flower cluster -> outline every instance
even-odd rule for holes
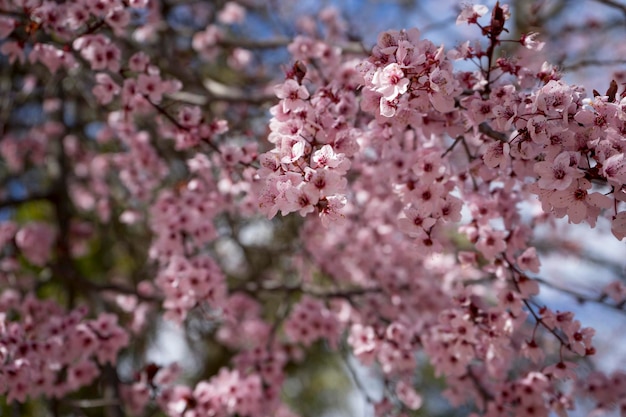
[[[87,308],[78,308],[68,313],[52,301],[39,300],[32,293],[22,298],[16,291],[6,290],[0,294],[0,363],[0,393],[7,396],[9,402],[15,400],[23,402],[27,396],[36,397],[43,394],[59,398],[92,382],[100,373],[100,365],[116,362],[118,352],[129,343],[128,335],[117,323],[117,316],[106,313],[101,314],[95,319],[86,319]]]
[[[315,20],[304,17],[297,22],[299,36],[289,39],[236,41],[247,18],[260,16],[240,2],[178,2],[175,6],[152,0],[81,0],[60,3],[46,0],[0,0],[0,52],[18,76],[7,88],[11,110],[0,141],[3,216],[15,217],[0,224],[0,393],[20,403],[41,396],[60,398],[78,390],[113,386],[117,406],[135,415],[159,409],[169,417],[293,415],[281,402],[290,370],[321,346],[334,352],[345,346],[351,356],[378,371],[385,395],[369,401],[377,415],[398,415],[429,406],[429,398],[419,393],[417,374],[426,363],[446,384],[445,396],[454,407],[469,403],[485,416],[564,415],[579,393],[595,401],[598,413],[623,403],[624,375],[593,373],[583,381],[575,360],[595,355],[595,330],[583,326],[571,312],[555,311],[537,301],[542,270],[536,226],[556,217],[593,227],[605,216],[618,240],[626,237],[626,98],[614,80],[606,93],[587,98],[582,88],[561,81],[554,67],[528,59],[543,47],[535,32],[507,40],[508,6],[464,5],[456,23],[478,28],[487,44],[465,42],[451,49],[422,38],[418,29],[383,32],[369,55],[355,46],[337,8],[325,8]],[[225,356],[212,364],[206,362],[191,384],[183,385],[180,365],[143,365],[142,352],[115,370],[121,349],[131,341],[120,325],[128,325],[140,340],[152,314],[177,322],[197,340],[210,339]],[[258,65],[266,54],[251,51],[284,46],[294,60],[277,86]],[[594,300],[621,309],[626,301],[626,286],[614,281]],[[36,297],[57,292],[70,306],[96,299],[99,315],[90,318],[83,307],[67,312],[56,304]],[[504,41],[521,49],[521,55],[499,53]],[[98,379],[104,366],[118,378]],[[269,125],[256,123],[269,109]],[[274,217],[298,214],[293,222]]]
[[[3,2],[3,11],[17,13],[26,12],[26,21],[20,23],[56,36],[59,40],[68,42],[74,40],[76,33],[89,32],[88,25],[95,20],[100,20],[107,25],[118,35],[122,35],[128,28],[131,21],[131,10],[136,9],[144,9],[149,5],[147,0],[132,1],[126,4],[120,0],[102,1],[81,0],[70,3],[58,4],[52,1],[30,2]],[[21,41],[9,39],[2,44],[1,52],[10,57],[11,62],[18,60],[23,63],[27,54],[30,63],[40,62],[53,73],[62,67],[67,69],[74,68],[79,64],[72,54],[52,43],[38,43],[29,51]],[[74,46],[89,63],[94,70],[108,68],[115,73],[119,69],[120,49],[106,37],[101,35],[87,36],[76,39]],[[18,24],[14,19],[3,16],[0,25],[0,39],[6,38],[14,32]]]
[[[592,161],[600,161],[590,131],[590,122],[579,115],[585,109],[581,90],[559,81],[546,65],[534,73],[506,60],[494,60],[493,66],[472,72],[454,70],[453,59],[473,59],[479,61],[492,51],[464,46],[448,51],[420,38],[417,29],[381,34],[369,60],[359,66],[363,78],[362,109],[375,117],[362,131],[361,150],[352,160],[354,198],[348,204],[356,225],[325,232],[325,238],[315,239],[314,223],[304,233],[317,262],[339,282],[379,288],[382,294],[364,298],[355,310],[349,341],[356,356],[366,363],[378,361],[384,372],[397,377],[416,367],[414,352],[422,347],[439,374],[447,377],[449,399],[459,405],[481,390],[498,395],[507,383],[523,386],[524,382],[507,381],[516,355],[524,355],[542,367],[533,375],[554,388],[558,379],[574,377],[573,364],[562,359],[547,364],[535,337],[536,331],[526,325],[527,318],[557,338],[558,343],[572,354],[586,356],[596,352],[591,344],[592,330],[581,326],[570,313],[550,313],[548,309],[535,310],[528,301],[538,293],[538,284],[521,271],[538,273],[540,265],[536,250],[528,245],[532,232],[516,208],[531,193],[538,194],[545,209],[578,224],[585,219],[593,226],[598,216],[614,205],[612,199],[593,188],[590,181],[604,179],[602,165]],[[473,251],[458,254],[463,274],[453,268],[454,260],[426,268],[448,284],[492,273],[498,283],[492,296],[498,299],[498,307],[490,306],[485,293],[454,290],[447,285],[425,284],[425,277],[420,277],[420,289],[413,287],[409,278],[424,270],[422,256],[443,252],[451,246],[445,232],[462,220],[461,209],[467,207],[466,219],[458,230],[466,236]],[[567,397],[555,390],[550,397],[540,394],[526,406],[526,412],[569,407]],[[501,35],[508,12],[497,5],[492,14],[491,43]],[[402,343],[389,343],[385,326],[372,324],[391,319],[392,326],[404,329]],[[422,249],[413,249],[411,263],[394,233],[398,228]],[[459,21],[473,24],[488,11],[483,5],[464,10]],[[509,396],[481,405],[488,410],[512,410],[515,396]],[[456,309],[440,308],[432,294],[446,292],[450,297],[441,304],[460,303]],[[431,303],[418,304],[420,291],[425,291]],[[534,82],[544,83],[538,91],[525,89]],[[371,254],[381,251],[387,259],[379,259]],[[476,381],[476,375],[482,373],[490,377]],[[347,253],[337,260],[339,248]],[[511,342],[522,337],[526,343]],[[420,323],[410,328],[405,323]]]
[[[452,63],[446,56],[443,46],[438,48],[430,41],[420,39],[420,33],[416,28],[406,31],[389,31],[381,34],[369,60],[361,65],[361,70],[368,89],[364,99],[366,103],[378,101],[380,114],[390,119],[407,106],[415,111],[428,110],[431,106],[439,112],[446,113],[454,110],[454,98],[462,92],[462,85],[454,78]]]
[[[191,259],[180,256],[171,257],[167,267],[161,271],[155,282],[163,292],[165,296],[163,307],[167,310],[166,317],[178,322],[183,322],[187,312],[201,303],[205,303],[212,308],[218,308],[225,296],[226,289],[223,275],[220,268],[210,256],[204,255]]]
[[[20,229],[15,235],[15,241],[18,248],[20,248],[23,254],[28,261],[35,265],[41,266],[45,265],[50,258],[52,250],[52,246],[55,240],[55,231],[50,225],[40,222],[30,222]]]
[[[335,79],[311,95],[302,80],[323,76],[307,66],[305,71],[296,65],[284,83],[275,87],[276,95],[282,100],[271,109],[270,134],[268,139],[275,148],[260,156],[261,168],[258,173],[263,185],[259,198],[259,209],[271,219],[279,210],[283,215],[296,211],[303,216],[315,212],[326,221],[340,218],[342,208],[346,202],[347,183],[345,176],[350,166],[350,158],[359,150],[354,131],[348,128],[354,119],[358,108],[352,87],[356,74],[353,63],[349,62],[340,65],[337,60],[339,51],[331,48],[321,42],[299,37],[289,46],[293,54],[304,62],[308,60],[319,61],[325,65],[325,74],[335,73]]]
[[[175,417],[181,417],[209,415],[238,415],[250,417],[263,416],[268,412],[275,412],[280,415],[286,411],[279,406],[268,408],[267,391],[271,387],[264,387],[259,376],[255,374],[245,375],[238,371],[222,368],[217,374],[207,381],[200,381],[193,390],[187,386],[177,384],[177,379],[181,371],[179,367],[174,364],[164,367],[152,363],[145,366],[137,375],[133,383],[123,387],[122,395],[131,411],[135,413],[141,413],[151,398],[155,398],[157,403],[168,416]]]
[[[286,321],[285,325],[285,334],[291,340],[302,344],[307,347],[317,340],[323,338],[327,340],[331,346],[336,346],[338,341],[339,331],[337,320],[329,310],[319,301],[305,296],[295,307]]]

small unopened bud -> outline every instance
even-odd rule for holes
[[[492,11],[491,21],[490,28],[491,26],[492,35],[497,37],[505,30],[504,26],[506,18],[504,9],[500,5],[498,1]]]
[[[298,60],[294,63],[292,71],[298,83],[301,84],[303,79],[306,75],[307,69],[305,65],[302,61]]]

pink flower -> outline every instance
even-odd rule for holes
[[[81,56],[89,62],[93,70],[102,70],[107,69],[115,73],[119,71],[121,54],[120,50],[107,36],[99,35],[85,35],[75,40],[72,45],[74,49],[80,52]]]
[[[497,254],[506,250],[506,243],[504,239],[506,235],[505,231],[493,230],[490,226],[480,228],[479,233],[479,239],[476,244],[476,248],[481,251],[487,260],[493,260]]]
[[[249,65],[252,61],[254,56],[251,51],[242,48],[236,47],[238,48],[234,48],[231,54],[228,58],[228,63],[230,67],[236,70],[242,70]]]
[[[525,250],[522,254],[517,257],[517,262],[519,266],[522,270],[526,270],[530,271],[534,273],[538,273],[539,271],[540,264],[539,260],[537,256],[536,250],[533,246]]]
[[[522,34],[520,39],[520,43],[526,48],[530,50],[534,50],[538,51],[542,50],[545,44],[544,42],[540,42],[535,39],[540,35],[536,32],[530,32],[526,34]]]
[[[508,143],[499,141],[493,141],[487,148],[483,157],[484,162],[488,167],[493,168],[500,166],[502,168],[506,168],[507,164],[510,160],[510,146]]]
[[[394,116],[396,114],[397,104],[391,101],[386,100],[383,96],[380,99],[380,114],[385,117],[390,118]]]
[[[414,205],[419,208],[422,213],[430,214],[439,210],[443,203],[443,201],[446,191],[440,182],[431,182],[429,183],[421,183],[413,190],[409,194]]]
[[[417,393],[413,387],[404,381],[399,381],[396,386],[396,394],[399,400],[411,410],[418,410],[422,405],[423,401],[421,396]]]
[[[199,106],[185,106],[180,109],[178,115],[178,121],[182,126],[187,127],[193,127],[197,126],[200,122],[202,118],[202,112]]]
[[[144,8],[148,6],[149,2],[149,0],[129,0],[128,2],[131,7],[141,9],[139,8]]]
[[[334,148],[330,145],[324,145],[313,153],[312,160],[314,163],[313,167],[317,169],[326,167],[334,169],[339,172],[346,172],[350,164],[349,160],[346,160],[343,154],[339,153],[335,153]]]
[[[281,144],[281,162],[285,164],[293,163],[297,161],[305,155],[306,143],[303,139],[296,139],[285,137]]]
[[[25,62],[24,47],[19,43],[15,41],[7,41],[2,43],[0,47],[0,53],[9,57],[9,63],[12,64],[17,60],[22,64]]]
[[[116,35],[120,36],[124,36],[124,30],[128,25],[130,23],[131,17],[129,10],[120,5],[111,9],[107,15],[105,19],[106,23],[112,28]]]
[[[150,62],[150,57],[146,54],[141,51],[132,55],[129,59],[128,63],[130,71],[139,72],[145,72],[146,68]]]
[[[373,90],[383,95],[383,98],[388,101],[391,101],[400,95],[406,92],[410,83],[409,79],[405,78],[405,75],[400,66],[396,63],[391,63],[383,69],[379,68],[375,73],[372,80]]]
[[[302,217],[315,210],[315,206],[319,200],[319,193],[314,189],[302,187],[291,187],[286,190],[285,195],[287,202],[284,206],[283,210],[283,214],[289,212],[298,211]]]
[[[421,182],[431,182],[438,178],[443,176],[447,169],[446,164],[441,157],[441,155],[438,151],[427,149],[420,153],[418,161],[412,166],[412,171],[419,176]]]
[[[9,36],[14,29],[17,25],[15,20],[11,18],[4,16],[0,16],[0,39],[3,39]]]
[[[96,76],[96,80],[98,83],[93,89],[92,91],[99,103],[103,105],[109,104],[113,99],[113,97],[119,93],[121,89],[112,79],[108,74],[104,73],[97,73]]]
[[[241,6],[234,2],[230,1],[225,4],[223,9],[218,13],[218,20],[223,23],[226,24],[242,23],[244,21],[246,14],[246,10]]]
[[[429,85],[432,91],[442,93],[440,94],[449,95],[453,94],[457,87],[457,83],[450,71],[439,68],[435,68],[431,73],[429,77]]]
[[[578,366],[574,363],[561,361],[556,364],[549,366],[545,368],[544,373],[549,376],[552,376],[558,379],[576,379],[576,374],[573,370]]]
[[[545,358],[545,353],[534,340],[530,340],[532,341],[527,341],[522,344],[521,351],[522,356],[528,358],[536,364],[542,363]]]
[[[623,184],[626,184],[626,158],[624,153],[618,153],[606,159],[603,164],[602,168],[602,172],[606,177],[610,181],[620,186]]]
[[[568,188],[574,179],[583,177],[583,173],[578,170],[576,166],[572,166],[572,154],[569,152],[562,152],[552,161],[544,161],[536,163],[534,167],[534,172],[540,176],[538,184],[541,188],[546,189],[564,190]]]
[[[160,76],[158,75],[152,75],[140,74],[137,79],[137,92],[144,95],[149,97],[150,101],[154,103],[159,103],[161,99],[164,92],[164,86]]]
[[[401,217],[398,221],[398,227],[405,233],[413,237],[423,237],[426,231],[430,229],[435,224],[436,220],[428,215],[429,211],[423,207],[425,206],[418,206],[419,208],[411,207],[404,209],[403,213],[405,217]]]
[[[350,333],[347,340],[348,344],[352,347],[353,354],[363,363],[367,365],[372,363],[375,357],[375,354],[380,344],[380,342],[374,330],[371,326],[364,326],[361,324],[356,323],[351,326]]]
[[[570,222],[578,224],[586,219],[594,223],[601,209],[607,209],[612,206],[612,202],[610,198],[602,194],[596,192],[592,193],[588,192],[592,185],[587,179],[580,179],[574,184],[572,184],[569,188],[556,192],[549,197],[549,202],[557,209],[561,208],[566,210]]]
[[[133,414],[141,414],[150,400],[151,391],[145,380],[128,385],[122,385],[120,394],[124,401],[125,406],[129,408]]]
[[[99,370],[93,361],[88,360],[84,360],[78,363],[70,365],[67,371],[67,385],[70,390],[75,390],[92,382],[99,374]]]
[[[204,59],[211,60],[219,53],[218,43],[222,37],[222,32],[216,25],[209,25],[203,32],[199,32],[194,35],[192,41],[192,48],[200,53]]]
[[[310,345],[316,340],[323,338],[328,339],[330,343],[335,343],[338,335],[338,324],[335,317],[331,313],[320,301],[307,296],[304,296],[294,308],[291,313],[285,324],[285,332],[289,338],[296,342],[301,343],[306,346]]]
[[[56,237],[54,229],[49,225],[45,223],[35,222],[31,222],[20,229],[15,236],[16,243],[28,261],[37,266],[42,266],[50,259],[53,244]]]
[[[476,23],[479,17],[481,17],[486,14],[488,10],[487,6],[483,5],[478,5],[466,4],[457,18],[456,23],[458,25],[465,23],[469,24]]]
[[[311,173],[306,175],[306,183],[304,187],[307,189],[307,193],[317,194],[321,197],[329,196],[335,194],[341,193],[345,191],[346,183],[346,179],[344,178],[336,171],[325,169],[313,171]]]
[[[438,112],[445,113],[452,112],[455,108],[455,101],[453,96],[437,91],[433,93],[429,93],[429,99],[432,105]]]
[[[285,113],[292,111],[298,111],[306,108],[306,104],[305,100],[309,98],[309,94],[306,88],[293,79],[287,79],[283,84],[275,86],[274,89],[276,96],[281,99],[282,106]]]
[[[542,111],[547,116],[561,116],[564,123],[567,123],[569,106],[575,96],[574,92],[570,86],[561,81],[550,80],[547,84],[538,91],[536,95],[533,110],[537,109]],[[548,71],[547,67],[545,70]]]
[[[328,227],[332,222],[338,221],[346,217],[342,214],[342,209],[346,204],[347,200],[345,196],[341,195],[335,195],[333,196],[327,197],[323,200],[320,200],[320,204],[322,207],[319,213],[320,219],[323,225]]]
[[[64,65],[64,59],[65,52],[60,49],[58,49],[52,45],[36,43],[28,56],[30,63],[34,63],[38,61],[45,65],[49,70],[50,72],[54,73]]]

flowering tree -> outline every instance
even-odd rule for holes
[[[476,37],[452,47],[432,43],[416,29],[382,32],[371,50],[354,40],[347,21],[332,7],[299,22],[297,36],[251,39],[241,27],[247,13],[259,17],[268,10],[253,2],[175,2],[152,0],[80,0],[72,2],[1,0],[0,5],[0,50],[3,66],[1,117],[0,330],[0,392],[3,408],[19,415],[198,416],[295,416],[284,389],[293,370],[305,366],[315,352],[346,357],[347,368],[371,367],[383,385],[374,395],[364,386],[361,392],[377,415],[406,415],[428,409],[423,373],[429,368],[445,385],[443,395],[451,405],[480,416],[566,415],[580,398],[594,411],[626,410],[626,373],[595,371],[594,329],[584,326],[571,312],[553,309],[539,298],[540,284],[555,286],[541,272],[542,240],[561,245],[556,230],[564,223],[607,228],[617,241],[626,237],[626,94],[616,81],[607,82],[607,92],[587,95],[582,88],[563,81],[557,67],[545,62],[536,32],[513,37],[507,28],[510,12],[506,4],[462,6],[456,24],[475,28]],[[161,320],[175,323],[207,351],[196,358],[196,373],[175,363],[150,362],[146,355]],[[626,300],[626,284],[616,280],[592,296],[561,287],[581,300],[603,303],[619,311]],[[283,55],[288,53],[279,79],[266,61]]]

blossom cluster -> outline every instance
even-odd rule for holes
[[[94,319],[86,319],[87,309],[83,307],[67,312],[51,300],[40,300],[30,293],[23,298],[15,291],[8,289],[0,293],[0,365],[0,393],[7,396],[7,400],[24,402],[27,397],[36,397],[43,394],[59,398],[93,382],[100,374],[102,365],[107,363],[116,364],[118,352],[129,343],[128,334],[118,325],[116,314],[103,313]]]
[[[34,170],[48,174],[50,189],[14,202],[15,190],[2,191],[2,208],[36,202],[0,225],[0,393],[19,403],[39,396],[60,398],[87,386],[98,392],[101,369],[127,358],[113,382],[117,406],[136,416],[157,407],[169,417],[293,415],[282,402],[291,367],[302,365],[312,350],[346,351],[375,372],[384,385],[382,398],[368,398],[377,415],[398,415],[430,405],[418,388],[420,370],[427,363],[446,384],[444,395],[454,407],[470,403],[484,416],[564,414],[579,393],[595,401],[598,413],[623,404],[624,375],[595,373],[583,381],[575,360],[595,355],[595,330],[584,326],[571,312],[553,310],[538,301],[541,264],[534,226],[554,217],[595,226],[605,216],[617,240],[626,237],[626,96],[613,81],[605,95],[586,96],[582,88],[563,82],[553,66],[518,57],[497,57],[501,41],[514,41],[531,54],[542,48],[535,32],[507,40],[508,6],[465,5],[456,22],[478,27],[487,44],[467,42],[450,49],[423,38],[418,29],[383,32],[368,56],[350,49],[348,25],[332,7],[321,11],[317,21],[300,19],[299,35],[284,44],[293,60],[282,79],[258,90],[272,97],[247,95],[247,83],[258,75],[251,64],[261,56],[248,49],[269,47],[263,41],[238,44],[231,39],[248,17],[243,3],[177,5],[166,18],[161,2],[153,0],[80,0],[72,2],[0,0],[0,51],[15,68],[37,69],[12,85],[16,102],[41,93],[43,122],[32,121],[1,136],[0,157],[11,178],[21,176],[27,185]],[[162,366],[120,352],[131,342],[122,326],[129,326],[140,340],[151,316],[176,322],[198,340],[210,339],[226,354],[211,374],[185,375],[178,363]],[[197,71],[223,63],[243,89],[222,85]],[[61,289],[70,306],[95,298],[93,318],[84,307],[67,312],[54,302],[38,298]],[[620,309],[626,299],[625,285],[615,281],[606,286],[598,299]],[[43,69],[47,76],[63,78],[58,89],[74,86],[67,102],[53,97],[37,74]],[[259,128],[250,119],[255,101],[269,102],[269,125]],[[181,62],[167,62],[157,45],[170,38]],[[293,230],[277,217],[282,216],[298,213]],[[260,229],[269,223],[272,236],[265,239]],[[532,213],[523,213],[523,204],[534,206]]]
[[[21,22],[11,17],[2,16],[0,39],[6,38],[22,24],[53,34],[62,41],[71,41],[82,32],[89,32],[89,25],[97,21],[101,21],[113,29],[116,34],[121,35],[130,24],[132,9],[144,9],[150,4],[148,0],[131,1],[126,4],[120,0],[102,1],[81,0],[76,2],[59,4],[51,1],[35,2],[31,1],[17,2],[6,1],[2,3],[2,10],[15,13],[23,12],[27,13],[27,22]],[[1,53],[8,55],[11,62],[17,61],[24,63],[27,58],[31,64],[39,62],[49,68],[53,74],[60,68],[73,69],[79,63],[71,53],[51,43],[38,43],[29,52],[23,43],[16,40],[8,40],[2,43]],[[85,38],[74,47],[81,52],[94,70],[108,68],[113,71],[119,70],[120,49],[103,36],[96,36],[96,38]],[[95,39],[93,43],[87,39]]]
[[[324,307],[320,301],[307,297],[305,297],[295,306],[285,324],[285,333],[288,338],[295,342],[308,346],[317,340],[323,338],[327,339],[331,346],[336,346],[338,341],[339,332],[338,323],[336,319],[328,309]]]
[[[195,307],[200,303],[205,303],[211,308],[218,308],[225,296],[226,290],[224,279],[220,268],[211,257],[205,255],[190,259],[180,256],[172,256],[166,268],[161,271],[155,282],[165,295],[163,306],[167,311],[166,318],[180,322],[184,320],[187,312]]]
[[[265,395],[260,378],[254,374],[246,376],[237,371],[233,371],[223,368],[209,380],[199,382],[194,389],[176,383],[181,371],[179,367],[175,365],[161,367],[155,364],[149,364],[137,375],[136,380],[132,384],[125,386],[122,394],[131,410],[135,413],[140,413],[148,403],[151,398],[155,398],[157,403],[168,416],[177,417],[181,416],[192,417],[207,415],[238,415],[251,417],[265,415],[264,399]]]
[[[289,47],[295,58],[300,60],[288,74],[286,81],[274,88],[280,102],[271,109],[272,119],[269,124],[271,132],[268,139],[274,148],[260,156],[261,169],[257,172],[263,185],[258,198],[260,211],[271,218],[279,211],[284,215],[295,211],[304,216],[310,213],[317,213],[326,222],[341,218],[341,211],[346,202],[347,185],[346,174],[350,166],[350,159],[359,149],[354,130],[349,128],[354,121],[358,108],[355,96],[356,73],[353,62],[340,63],[339,58],[340,50],[332,48],[323,42],[304,37],[297,37]],[[334,75],[333,81],[311,95],[307,89],[306,80],[325,76]],[[308,59],[324,66],[323,74],[317,74],[313,68],[306,66]]]
[[[458,405],[487,391],[499,400],[486,402],[480,406],[495,413],[521,412],[514,397],[504,391],[517,354],[528,358],[536,364],[535,373],[510,383],[523,386],[526,378],[544,381],[554,389],[552,397],[538,393],[523,412],[555,410],[570,407],[569,395],[557,389],[559,379],[574,378],[573,364],[562,359],[549,363],[534,336],[538,327],[557,336],[558,343],[572,355],[593,356],[592,329],[582,327],[572,314],[534,308],[528,301],[539,292],[538,284],[525,274],[540,272],[536,250],[528,245],[533,232],[515,207],[531,194],[538,194],[544,210],[579,224],[584,219],[593,227],[601,214],[618,219],[615,200],[623,182],[606,185],[601,152],[594,146],[612,133],[591,131],[594,122],[584,112],[596,112],[584,99],[582,91],[561,81],[548,65],[533,71],[506,60],[494,60],[494,66],[471,72],[454,70],[454,59],[480,60],[490,52],[466,44],[449,51],[421,38],[418,30],[381,33],[370,58],[359,66],[363,84],[361,108],[376,118],[361,130],[359,145],[363,151],[352,158],[351,172],[357,177],[350,184],[355,196],[344,209],[356,224],[317,232],[314,219],[304,232],[308,249],[323,269],[339,282],[379,289],[350,306],[352,326],[349,341],[355,355],[367,364],[376,360],[390,377],[399,378],[417,367],[413,353],[422,347],[439,374],[446,377],[448,398]],[[466,236],[473,250],[458,253],[462,275],[450,259],[435,267],[421,257],[450,250],[449,229],[462,220],[461,211],[465,205],[469,215],[458,230]],[[498,306],[490,306],[485,293],[451,286],[455,282],[476,279],[490,273],[496,280]],[[496,6],[492,15],[492,40],[499,36],[509,12]],[[422,250],[405,255],[393,231],[400,229]],[[440,286],[420,276],[418,289],[410,282],[417,269],[445,277]],[[404,342],[389,343],[384,320],[401,329]],[[461,22],[473,23],[486,13],[483,6],[467,11]],[[597,97],[593,101],[620,108],[614,97]],[[446,293],[439,306],[433,295]],[[441,307],[462,301],[454,310]],[[614,219],[613,232],[619,234],[618,221]],[[529,318],[536,323],[534,329],[526,324]],[[601,184],[592,189],[591,181]],[[372,254],[382,251],[380,259]]]

